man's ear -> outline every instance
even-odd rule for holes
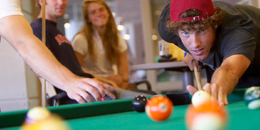
[[[38,0],[38,1],[40,5],[41,7],[42,5],[43,0]],[[45,0],[45,4],[47,5],[47,1]]]
[[[42,6],[42,0],[38,0],[39,5]]]

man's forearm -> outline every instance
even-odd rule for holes
[[[211,83],[215,83],[220,87],[221,87],[225,88],[228,92],[229,95],[233,90],[237,84],[239,79],[240,78],[229,69],[225,67],[219,67],[214,73],[211,80]]]
[[[237,84],[241,76],[242,76],[249,66],[251,62],[250,61],[248,58],[242,55],[232,55],[224,60],[220,67],[215,71],[212,77],[211,83],[215,83],[219,86],[228,91],[228,94],[230,94]]]
[[[63,90],[67,89],[65,88],[64,87],[68,80],[72,80],[75,75],[70,72],[70,71],[60,64],[48,49],[38,38],[34,36],[31,28],[29,24],[23,16],[22,16],[16,15],[18,16],[10,16],[0,19],[0,35],[4,37],[14,48],[24,60],[33,70],[33,71],[53,84]]]
[[[25,43],[21,43],[17,46],[19,51],[18,52],[22,57],[27,64],[33,69],[33,71],[56,86],[63,90],[67,89],[62,87],[67,86],[63,84],[72,79],[74,75],[66,68],[60,64],[52,54],[46,47],[44,44],[39,41],[36,40],[39,40],[35,37],[36,38],[30,38],[33,40],[29,40]],[[28,44],[34,44],[32,45],[26,45]],[[49,69],[44,69],[47,68]]]

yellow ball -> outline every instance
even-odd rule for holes
[[[32,124],[24,124],[21,129],[22,130],[70,130],[69,126],[66,123],[63,119],[56,115],[53,114],[51,115],[47,118],[39,121]]]
[[[35,107],[29,110],[26,117],[25,123],[31,124],[41,120],[43,120],[47,118],[51,115],[51,113],[48,109],[41,107],[37,106],[39,107]]]

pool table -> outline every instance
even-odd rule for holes
[[[55,113],[63,117],[67,123],[73,130],[87,129],[93,130],[94,129],[127,129],[131,130],[136,129],[143,129],[141,130],[150,129],[148,130],[156,129],[154,130],[167,129],[182,130],[187,129],[185,122],[185,114],[189,105],[184,105],[174,106],[174,110],[172,114],[169,119],[163,122],[155,122],[148,118],[147,113],[138,113],[133,110],[131,104],[132,99],[121,99],[117,100],[82,104],[67,105],[55,107],[46,107],[53,113]],[[243,97],[245,89],[236,89],[228,98],[230,105],[225,106],[228,112],[229,116],[229,120],[228,124],[226,128],[229,130],[260,130],[260,109],[256,110],[249,110],[246,106],[243,100]],[[20,129],[22,123],[23,123],[27,110],[21,110],[23,111],[4,112],[0,113],[0,129],[12,130],[16,130]]]

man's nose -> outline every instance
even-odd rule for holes
[[[191,41],[192,39],[192,46],[195,48],[199,48],[201,45],[200,37],[196,34],[193,35]]]
[[[58,4],[61,5],[65,4],[67,1],[68,0],[57,0]]]

